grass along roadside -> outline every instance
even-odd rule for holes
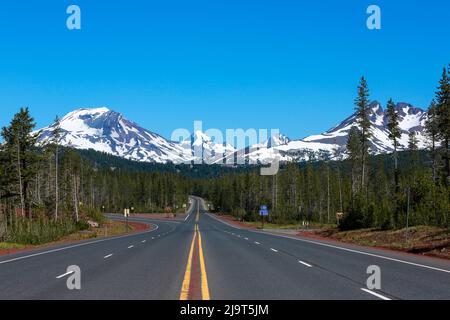
[[[26,245],[16,243],[0,242],[0,251],[3,250],[14,250],[26,248]]]
[[[126,227],[126,223],[122,221],[107,220],[97,228],[90,228],[86,230],[78,231],[71,234],[67,235],[56,241],[53,241],[37,245],[30,245],[7,242],[0,242],[0,255],[10,254],[28,250],[49,247],[54,245],[70,243],[85,240],[102,238],[116,236],[148,230],[149,226],[145,224],[136,222],[128,222],[128,230]]]

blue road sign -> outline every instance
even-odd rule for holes
[[[260,215],[263,216],[268,216],[269,214],[269,212],[266,205],[261,205],[260,208]]]

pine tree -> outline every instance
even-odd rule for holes
[[[417,151],[418,149],[418,140],[415,131],[411,131],[409,132],[408,141],[408,147],[409,151]]]
[[[30,184],[35,177],[37,159],[37,155],[35,151],[36,135],[31,133],[35,126],[34,119],[30,116],[28,108],[21,108],[19,112],[14,117],[9,126],[2,129],[2,136],[5,141],[5,147],[6,151],[9,155],[9,163],[6,165],[14,172],[16,172],[16,182],[18,185],[18,195],[20,198],[20,204],[23,215],[31,218],[31,203],[29,199],[29,188]]]
[[[361,154],[360,144],[361,140],[361,133],[357,127],[353,126],[349,132],[347,143],[347,153],[352,165],[351,176],[351,181],[352,201],[353,203],[354,196],[358,189],[357,185],[358,167],[358,163],[360,162]]]
[[[450,173],[450,154],[449,150],[450,136],[450,65],[448,71],[445,67],[443,70],[442,76],[439,82],[438,90],[436,93],[436,114],[438,130],[438,135],[440,139],[442,139],[443,143],[442,145],[445,171],[444,174],[444,182],[447,187],[449,185]]]
[[[399,126],[399,118],[398,114],[395,109],[395,104],[391,98],[387,104],[387,113],[388,123],[387,125],[389,133],[389,137],[392,141],[394,150],[393,154],[394,160],[394,182],[395,188],[394,197],[393,203],[395,204],[394,213],[394,221],[396,225],[398,225],[400,213],[399,202],[400,194],[399,196],[400,189],[399,180],[398,157],[398,141],[401,137],[401,130]],[[385,228],[389,223],[390,219],[386,219],[383,223]]]
[[[425,133],[428,140],[428,147],[430,151],[432,159],[432,179],[433,181],[432,192],[433,210],[436,223],[439,221],[439,216],[437,211],[436,196],[437,174],[437,152],[436,145],[438,141],[439,128],[438,127],[436,111],[436,104],[434,100],[433,100],[428,110],[427,117],[425,124]]]
[[[418,149],[419,151],[418,144],[418,140],[416,134],[416,132],[411,130],[409,133],[408,138],[408,148],[410,156],[410,161],[411,175],[412,183],[416,183],[416,175],[418,160]]]
[[[399,191],[399,181],[398,160],[398,155],[397,151],[398,145],[398,141],[401,137],[401,131],[399,125],[399,118],[398,114],[395,109],[395,105],[392,99],[389,99],[387,106],[387,112],[388,122],[387,126],[389,131],[389,138],[392,140],[394,149],[394,170],[395,188],[395,192],[398,193]]]
[[[358,95],[355,102],[356,117],[360,132],[360,136],[361,172],[361,188],[363,189],[365,185],[366,162],[367,154],[369,150],[369,139],[371,135],[371,123],[369,117],[369,92],[368,85],[366,79],[362,77],[359,84],[358,89]]]
[[[431,103],[427,113],[427,118],[425,122],[425,134],[429,141],[428,146],[431,153],[432,159],[432,177],[435,184],[437,183],[437,173],[436,175],[437,167],[437,153],[436,146],[438,142],[439,129],[437,115],[437,110],[436,102],[433,100]]]

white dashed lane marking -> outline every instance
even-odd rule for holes
[[[71,272],[68,272],[64,274],[58,276],[55,278],[59,279],[71,274],[75,272],[73,271],[69,271]]]
[[[302,264],[303,265],[308,266],[306,267],[311,267],[313,266],[309,264],[300,260],[298,262]]]
[[[363,288],[361,288],[361,290],[377,297],[383,300],[391,300],[391,299],[384,296],[373,291]]]

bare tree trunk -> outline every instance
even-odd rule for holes
[[[58,153],[59,149],[57,144],[56,146],[55,155],[55,221],[57,221],[58,217],[58,212],[59,198],[59,194],[58,175]]]
[[[271,209],[275,212],[273,213],[277,213],[278,192],[277,179],[277,175],[273,175],[272,182],[272,204],[273,208]]]
[[[73,196],[74,206],[75,214],[75,218],[78,223],[79,220],[78,204],[77,191],[77,178],[75,174],[73,176]]]
[[[365,143],[363,140],[362,147],[362,152],[361,156],[362,166],[361,183],[361,191],[364,191],[365,173]],[[363,137],[365,137],[365,133],[363,130]]]
[[[341,178],[340,169],[338,165],[338,181],[339,189],[340,205],[340,212],[343,212],[343,202],[342,195]]]
[[[450,173],[450,162],[449,145],[449,141],[448,137],[447,137],[444,142],[445,144],[445,170],[446,174],[444,182],[444,185],[447,186],[449,185]]]
[[[330,223],[330,175],[329,164],[327,167],[327,223]]]
[[[25,216],[25,203],[23,191],[22,176],[21,167],[20,148],[20,143],[21,142],[17,141],[17,163],[18,167],[19,185],[20,194],[21,204],[21,212],[22,216]]]
[[[433,187],[432,191],[433,195],[433,211],[435,219],[435,223],[439,225],[439,218],[437,213],[436,200],[436,179],[437,181],[436,173],[436,160],[435,139],[433,135],[432,140],[432,171]]]

